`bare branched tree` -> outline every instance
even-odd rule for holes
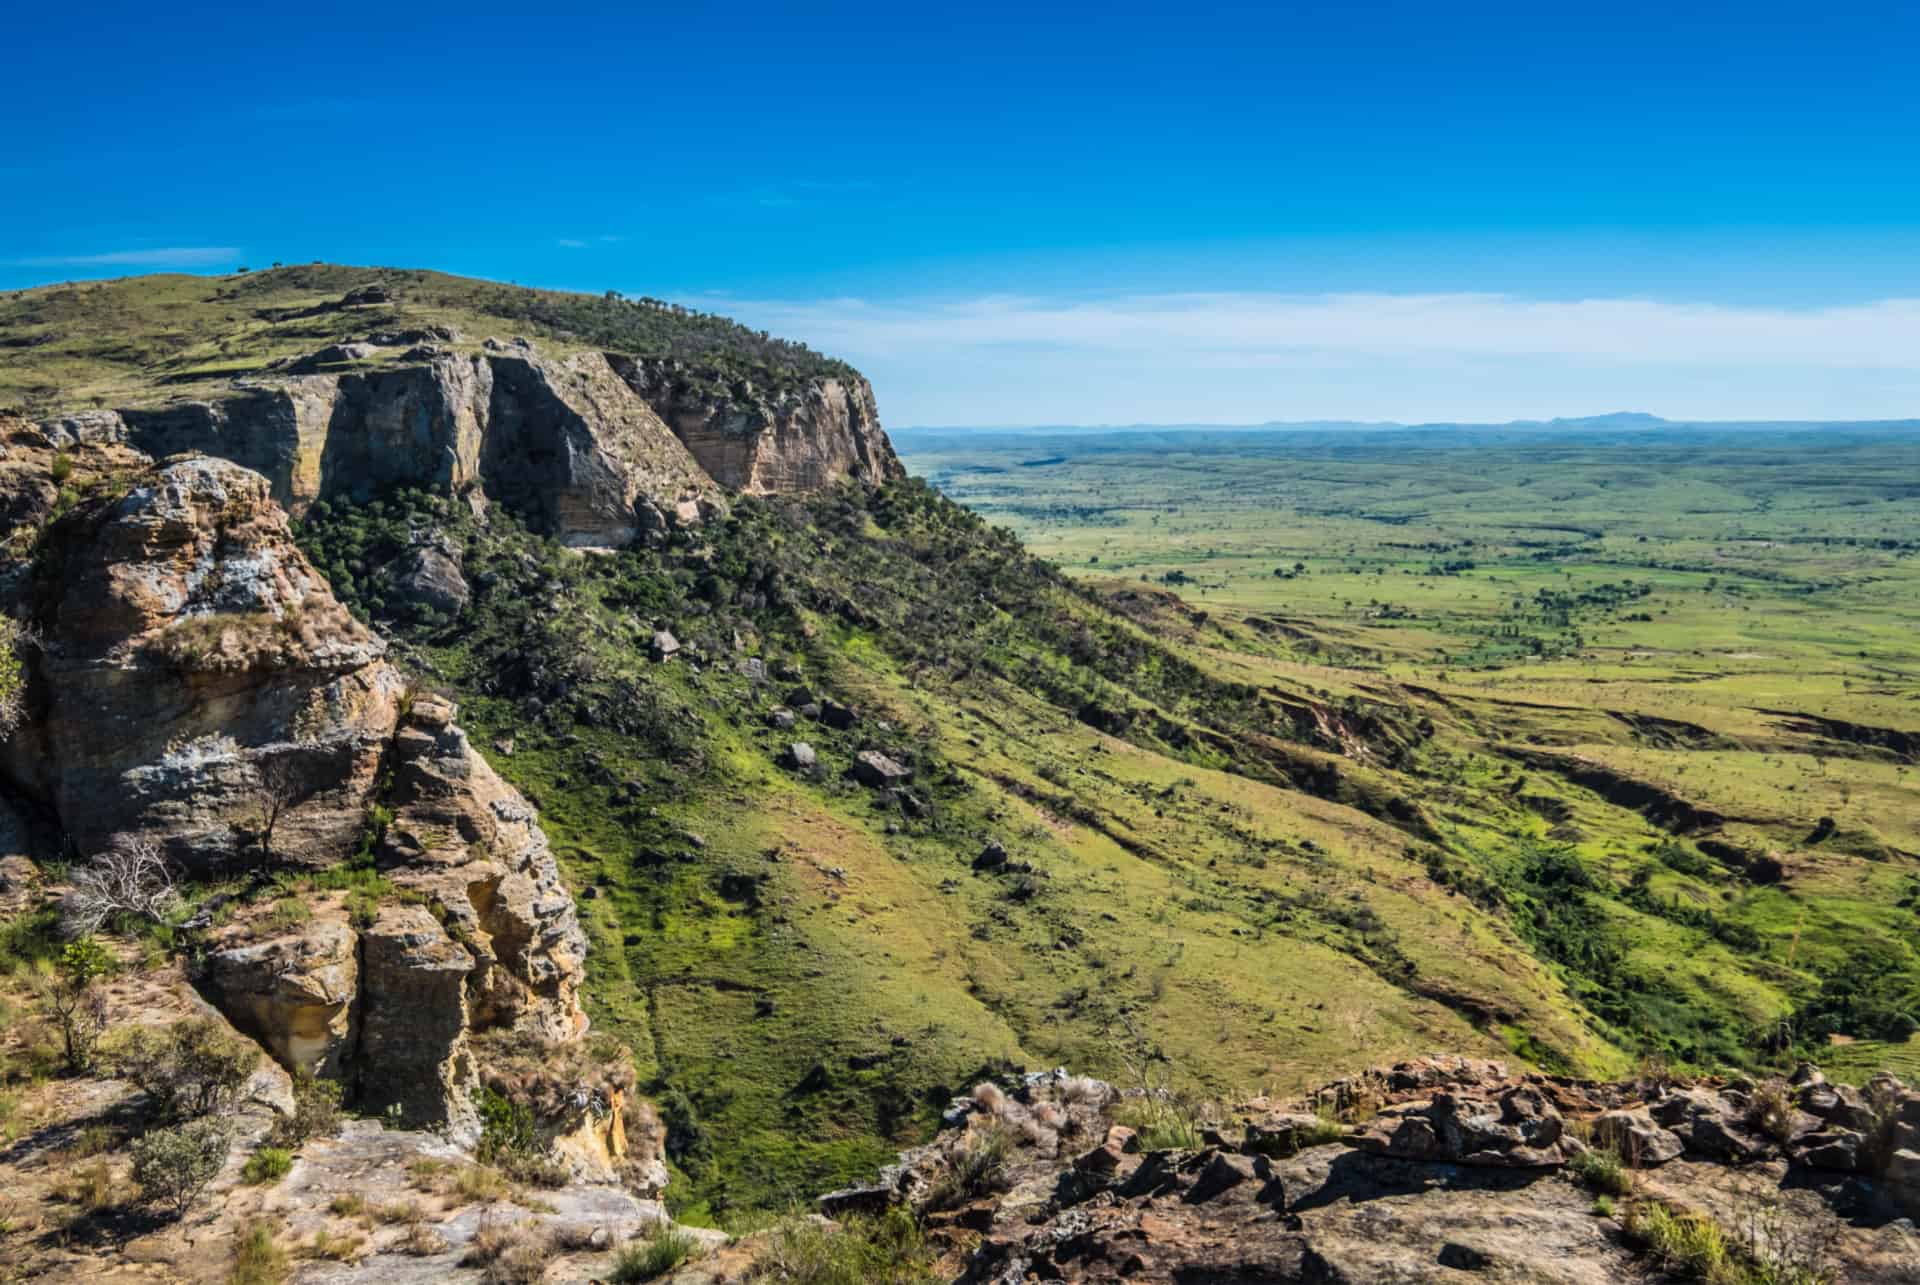
[[[113,915],[124,913],[159,923],[178,898],[175,874],[157,845],[146,839],[129,840],[101,853],[71,873],[72,890],[62,902],[62,926],[68,937],[83,937],[98,931]]]
[[[302,777],[295,760],[291,756],[281,755],[262,761],[257,768],[256,805],[258,809],[258,822],[253,837],[257,844],[262,864],[270,863],[274,855],[274,834],[279,821],[302,798]]]

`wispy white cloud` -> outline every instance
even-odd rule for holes
[[[86,254],[38,256],[8,260],[9,266],[28,267],[193,267],[216,266],[236,262],[243,253],[240,248],[231,246],[195,246],[121,250]]]
[[[743,303],[737,308],[781,333],[802,335],[817,346],[883,351],[935,346],[1009,347],[1204,357],[1238,364],[1311,353],[1483,357],[1557,356],[1607,361],[1697,364],[1784,362],[1802,365],[1920,368],[1920,298],[1899,298],[1820,308],[1792,309],[1618,298],[1531,300],[1503,294],[1339,294],[1179,293],[1075,299],[996,295],[938,302],[876,303],[858,299]]]
[[[589,243],[585,240],[576,238],[560,238],[557,243],[561,248],[574,249],[586,249]]]
[[[591,238],[575,237],[565,237],[557,239],[557,245],[562,248],[571,249],[585,249],[595,245],[617,244],[625,240],[624,236],[616,234],[603,234]]]
[[[1920,415],[1920,297],[1798,308],[1618,297],[1535,299],[1496,293],[1408,294],[1215,292],[1065,296],[1010,294],[911,300],[714,301],[715,309],[853,361],[873,378],[895,423],[1038,423],[1255,422],[1278,418],[1508,419],[1632,408],[1700,418],[1840,418]]]

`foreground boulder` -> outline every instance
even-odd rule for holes
[[[587,1025],[578,1000],[587,943],[535,812],[472,748],[449,701],[414,691],[385,659],[385,643],[349,615],[295,545],[266,478],[224,460],[194,458],[128,473],[119,488],[52,521],[39,535],[38,579],[6,585],[41,633],[29,718],[5,746],[8,782],[88,859],[110,849],[149,845],[186,876],[253,879],[371,859],[355,890],[207,906],[192,926],[210,932],[192,972],[201,993],[291,1072],[340,1078],[364,1105],[469,1136],[474,1130],[472,1037],[493,1029],[544,1042],[576,1041]]]
[[[1649,1112],[1643,1109],[1608,1111],[1596,1118],[1593,1124],[1593,1136],[1596,1144],[1613,1149],[1628,1165],[1636,1167],[1655,1167],[1677,1158],[1685,1151],[1685,1144],[1680,1137],[1654,1121]]]
[[[41,578],[21,593],[45,643],[39,657],[40,710],[7,744],[7,765],[17,785],[48,802],[83,855],[128,842],[153,842],[189,874],[205,874],[252,861],[328,864],[352,848],[407,686],[385,659],[386,644],[347,612],[294,544],[285,514],[273,503],[265,478],[223,460],[191,459],[145,474],[119,499],[89,503],[53,523],[42,538]]]
[[[1559,1111],[1540,1091],[1530,1086],[1508,1087],[1488,1096],[1449,1092],[1437,1093],[1431,1100],[1386,1108],[1355,1141],[1360,1147],[1386,1155],[1417,1160],[1518,1168],[1552,1167],[1564,1163],[1570,1153],[1562,1144],[1564,1122]]]

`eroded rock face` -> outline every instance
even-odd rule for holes
[[[414,701],[407,722],[393,740],[391,805],[396,812],[378,857],[397,884],[423,893],[441,909],[472,955],[475,973],[470,1000],[474,1029],[504,1027],[551,1042],[572,1040],[586,1029],[577,997],[587,942],[545,836],[523,796],[501,781],[454,723],[456,707],[442,698],[425,694]]]
[[[265,478],[226,461],[199,457],[144,474],[119,500],[81,508],[48,529],[42,579],[31,588],[32,614],[45,640],[38,669],[45,709],[7,746],[15,780],[51,804],[77,849],[87,855],[127,840],[151,839],[187,871],[203,873],[257,859],[322,865],[350,852],[361,827],[360,812],[396,723],[404,682],[384,660],[385,643],[351,617],[293,543],[285,515],[271,500]]]
[[[524,349],[468,355],[437,353],[421,362],[362,372],[294,376],[261,382],[228,399],[122,412],[126,441],[156,457],[198,451],[238,462],[270,479],[274,499],[297,515],[318,498],[365,501],[402,484],[450,495],[474,491],[513,510],[535,528],[575,545],[623,545],[667,515],[695,521],[718,500],[718,489],[656,413],[596,352],[552,359]]]
[[[358,936],[343,910],[333,907],[296,931],[253,942],[243,931],[229,931],[211,945],[203,970],[202,991],[236,1027],[262,1044],[280,1065],[292,1072],[343,1080],[348,1074],[358,1020],[361,977]]]
[[[578,1001],[587,944],[546,839],[525,799],[496,776],[454,721],[454,705],[430,694],[415,697],[388,749],[386,803],[395,815],[375,855],[379,869],[407,901],[380,905],[372,924],[356,929],[339,897],[323,899],[306,922],[260,937],[259,916],[228,931],[208,951],[199,984],[230,1017],[291,1069],[339,1078],[353,1086],[359,1103],[377,1111],[397,1106],[408,1123],[446,1125],[460,1138],[475,1130],[473,1035],[499,1028],[547,1045],[575,1041],[588,1027]]]
[[[350,906],[344,893],[306,894],[291,917],[256,902],[212,937],[194,977],[204,995],[291,1071],[342,1078],[376,1111],[396,1104],[408,1120],[473,1131],[471,1034],[496,1027],[551,1043],[576,1040],[587,1027],[577,999],[587,944],[534,811],[471,747],[448,701],[409,694],[379,638],[350,617],[297,548],[264,477],[225,460],[196,457],[141,471],[118,497],[84,504],[45,530],[37,582],[11,588],[42,630],[29,722],[5,746],[14,787],[55,822],[84,858],[124,843],[152,842],[190,876],[336,865],[363,848],[373,803],[394,815],[373,857],[391,890]]]
[[[814,491],[845,478],[873,485],[906,475],[880,425],[873,391],[863,378],[810,381],[797,390],[777,393],[740,389],[717,389],[696,381],[683,363],[667,359],[613,358],[614,369],[654,408],[710,477],[731,491],[756,495]]]
[[[361,938],[365,983],[354,1079],[359,1103],[377,1112],[396,1106],[408,1124],[447,1123],[456,1137],[477,1132],[470,1095],[473,1069],[466,1045],[469,1026],[468,979],[476,966],[472,955],[455,940],[424,905],[385,906]]]

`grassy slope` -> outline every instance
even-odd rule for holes
[[[1904,961],[1913,986],[1919,807],[1912,750],[1871,745],[1874,728],[1912,731],[1920,683],[1914,604],[1920,601],[1920,496],[1913,484],[1920,446],[1909,433],[1860,430],[1805,437],[1668,433],[1617,437],[1502,434],[1335,435],[905,439],[909,464],[1106,591],[1170,579],[1231,643],[1209,659],[1235,678],[1386,701],[1423,712],[1437,725],[1404,786],[1440,818],[1449,849],[1497,868],[1519,834],[1555,835],[1613,887],[1602,904],[1633,974],[1660,984],[1633,997],[1651,1032],[1669,1030],[1669,1046],[1730,1055],[1715,1027],[1743,1039],[1789,1012],[1862,946]],[[1721,816],[1721,823],[1681,828],[1724,856],[1768,855],[1783,865],[1783,885],[1746,878],[1738,860],[1707,859],[1687,874],[1648,858],[1673,825],[1630,797],[1642,784]],[[1848,1063],[1870,1066],[1880,1047],[1851,1044]],[[1532,757],[1523,787],[1513,784],[1517,750]],[[1647,896],[1622,897],[1641,870]],[[1620,788],[1595,789],[1595,767]]]
[[[1077,722],[1078,694],[1039,694],[1064,673],[1091,694],[1111,683],[1063,661],[1051,641],[1090,627],[1132,631],[960,510],[910,484],[865,501],[854,491],[785,507],[747,502],[697,548],[581,559],[500,525],[483,532],[437,501],[346,513],[317,508],[302,536],[318,564],[365,601],[379,595],[378,565],[429,515],[466,543],[480,597],[460,623],[387,621],[464,704],[463,719],[483,746],[513,738],[497,766],[536,800],[572,883],[596,890],[582,905],[595,944],[588,991],[596,1021],[633,1043],[680,1130],[679,1159],[713,1207],[775,1203],[867,1170],[990,1064],[1057,1064],[1124,1075],[1125,1017],[1195,1089],[1219,1093],[1304,1086],[1381,1057],[1440,1047],[1497,1053],[1515,1031],[1583,1070],[1617,1070],[1624,1064],[1499,916],[1430,882],[1418,839],[1365,812],[1263,779],[1257,760],[1231,771],[1203,746],[1181,758],[1153,737],[1233,714],[1159,675],[1169,656],[1145,650],[1133,688],[1189,709],[1128,741]],[[764,719],[791,683],[756,684],[737,670],[744,653],[801,666],[815,690],[863,709],[859,727],[776,732]],[[915,765],[919,816],[842,777],[855,751],[874,744]],[[706,651],[657,665],[642,650],[656,620]],[[1028,875],[975,873],[971,861],[990,837],[1034,868]],[[814,780],[778,766],[779,750],[796,737],[815,745],[826,769]],[[989,583],[1015,611],[967,614]],[[933,563],[946,568],[938,606],[920,589]]]
[[[233,378],[261,374],[269,361],[310,354],[323,346],[377,332],[451,326],[461,336],[448,347],[475,351],[486,337],[530,336],[555,355],[590,346],[637,355],[680,357],[713,381],[750,380],[763,388],[815,376],[851,374],[845,364],[710,314],[608,297],[535,290],[434,272],[315,264],[220,276],[164,274],[0,292],[0,407],[23,406],[34,412],[153,404],[173,396],[218,397]],[[348,292],[371,283],[389,288],[390,303],[341,309],[331,307]],[[369,362],[397,359],[399,348]]]
[[[480,597],[460,623],[387,620],[458,695],[481,744],[513,738],[500,769],[537,800],[575,886],[591,885],[593,1013],[638,1048],[674,1120],[689,1194],[715,1211],[777,1202],[863,1172],[989,1064],[1066,1064],[1124,1076],[1129,1023],[1201,1093],[1298,1088],[1381,1058],[1433,1048],[1507,1052],[1576,1072],[1622,1072],[1642,1050],[1705,1061],[1756,1059],[1755,1034],[1810,995],[1852,942],[1899,939],[1915,912],[1897,903],[1908,864],[1831,851],[1798,856],[1787,886],[1760,885],[1682,842],[1640,812],[1502,752],[1514,746],[1618,757],[1648,780],[1663,753],[1602,706],[1484,691],[1474,676],[1317,665],[1232,615],[1204,620],[1166,596],[1106,585],[1111,611],[959,509],[910,484],[785,504],[746,503],[694,545],[582,560],[499,524],[484,532],[436,501],[381,513],[316,511],[304,537],[321,567],[368,602],[423,505],[467,547]],[[791,682],[755,683],[738,670],[745,656],[800,666],[813,689],[866,711],[856,729],[767,726]],[[904,811],[841,776],[856,750],[872,745],[914,765],[920,810]],[[1035,869],[1026,877],[975,873],[971,859],[993,837]],[[656,623],[703,650],[660,665],[643,654]],[[808,779],[777,764],[790,739],[814,744],[826,770]],[[1087,724],[1088,709],[1129,711],[1119,736]],[[1550,857],[1564,851],[1589,881],[1569,888]],[[1853,1045],[1846,1064],[1871,1067],[1876,1049]]]

